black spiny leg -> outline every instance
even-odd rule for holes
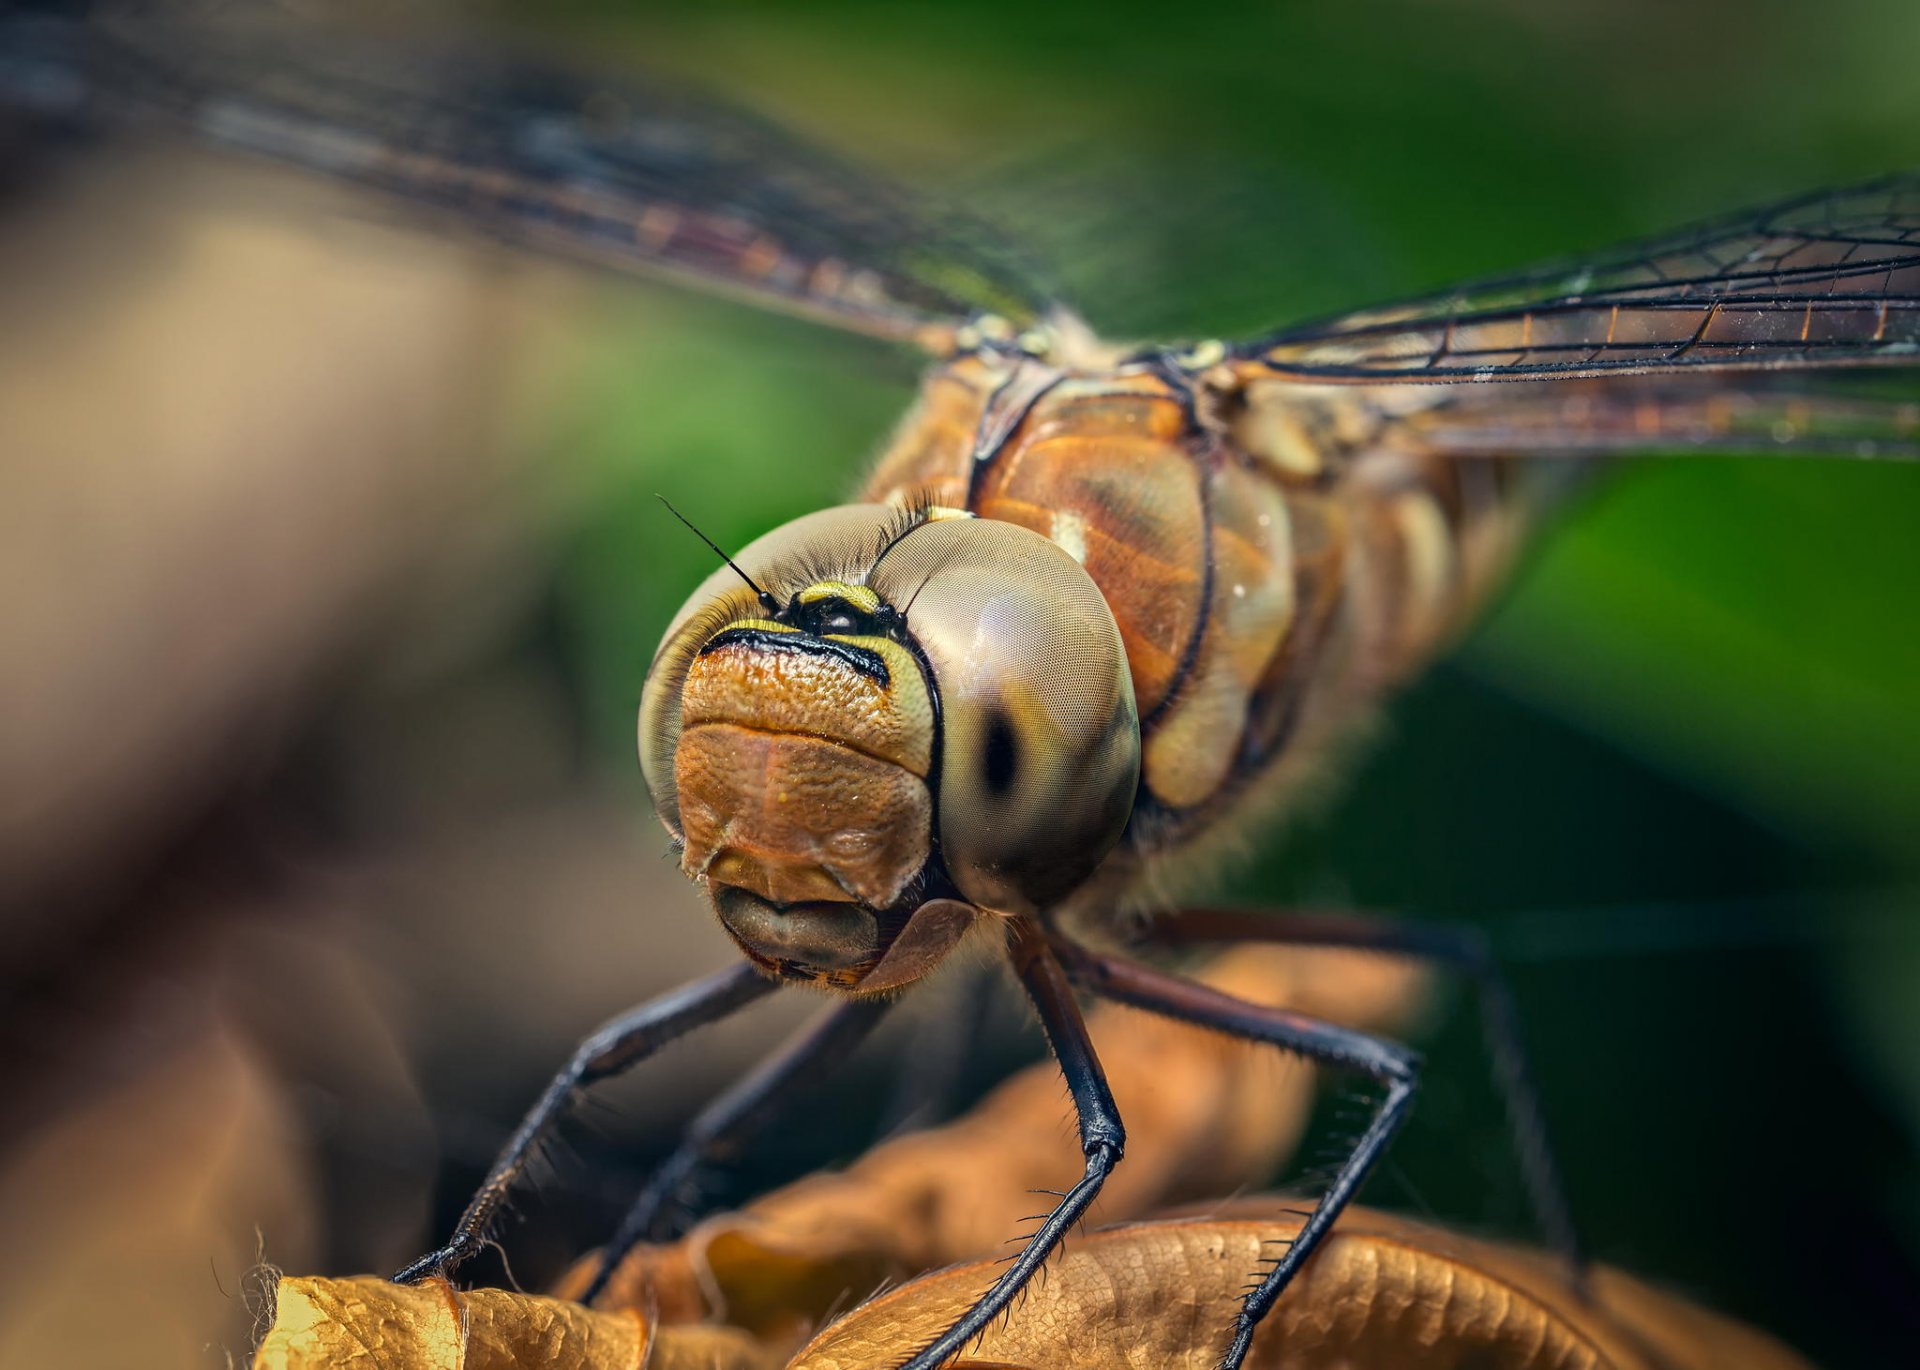
[[[460,1217],[447,1243],[408,1265],[393,1277],[397,1282],[410,1283],[448,1271],[474,1254],[486,1241],[491,1222],[524,1170],[534,1149],[584,1086],[623,1072],[669,1042],[695,1028],[719,1020],[779,987],[749,963],[744,963],[668,993],[609,1022],[584,1041],[527,1114]]]
[[[730,1153],[760,1129],[798,1087],[841,1061],[863,1040],[891,1005],[892,1000],[872,999],[840,1003],[819,1014],[808,1028],[702,1111],[690,1125],[676,1149],[654,1172],[604,1249],[593,1279],[580,1301],[591,1304],[605,1288],[622,1259],[639,1242],[650,1235],[663,1210],[700,1165]]]
[[[1586,1293],[1587,1262],[1549,1136],[1531,1062],[1510,988],[1484,938],[1476,929],[1338,912],[1196,909],[1168,914],[1152,923],[1145,936],[1163,945],[1250,942],[1354,948],[1435,961],[1469,977],[1474,984],[1495,1081],[1502,1095],[1528,1201],[1548,1245],[1563,1255],[1573,1288]]]
[[[1197,983],[1119,957],[1090,952],[1056,942],[1072,981],[1115,1001],[1239,1037],[1280,1047],[1320,1062],[1367,1075],[1385,1086],[1387,1092],[1366,1129],[1280,1260],[1245,1300],[1236,1318],[1232,1346],[1221,1362],[1222,1370],[1240,1370],[1256,1328],[1349,1203],[1406,1119],[1415,1092],[1418,1058],[1412,1051],[1395,1043],[1286,1010],[1255,1005]]]
[[[1121,1157],[1125,1132],[1065,972],[1039,929],[1025,918],[1012,922],[1009,950],[1013,964],[1035,1007],[1049,1043],[1060,1064],[1076,1110],[1085,1165],[1083,1176],[1065,1195],[1004,1272],[966,1315],[934,1342],[913,1356],[900,1370],[933,1370],[967,1343],[998,1315],[1039,1269],[1070,1228],[1080,1219]]]

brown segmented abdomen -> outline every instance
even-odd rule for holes
[[[902,499],[914,494],[1041,531],[1079,559],[1111,606],[1127,652],[1142,726],[1142,783],[1121,863],[1181,846],[1226,816],[1284,760],[1310,750],[1368,713],[1381,694],[1426,660],[1498,577],[1518,521],[1506,462],[1418,456],[1376,445],[1342,449],[1338,394],[1231,396],[1232,419],[1200,418],[1224,411],[1219,393],[1194,395],[1183,377],[1147,365],[1085,375],[993,355],[970,355],[936,369],[865,487],[868,499]]]

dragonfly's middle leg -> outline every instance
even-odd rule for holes
[[[795,1093],[844,1059],[864,1040],[894,1001],[882,997],[839,1003],[820,1013],[809,1026],[752,1072],[705,1107],[688,1126],[675,1150],[656,1168],[603,1249],[592,1280],[579,1300],[590,1304],[605,1290],[623,1258],[641,1241],[653,1236],[658,1222],[702,1166],[736,1151],[769,1122]]]

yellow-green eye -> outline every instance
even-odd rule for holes
[[[951,877],[968,898],[986,907],[1024,912],[1046,907],[1081,884],[1118,840],[1131,810],[1139,772],[1139,730],[1125,654],[1111,612],[1084,569],[1056,544],[1029,529],[987,520],[948,519],[915,530],[884,558],[870,580],[881,599],[903,611],[905,631],[931,668],[942,726],[937,818],[940,847]]]

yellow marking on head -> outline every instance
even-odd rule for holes
[[[858,586],[840,581],[822,581],[803,589],[796,597],[796,602],[803,605],[830,599],[839,599],[866,613],[877,613],[882,606],[882,602],[876,592],[866,586]]]
[[[1006,317],[988,312],[974,320],[972,325],[986,340],[999,343],[1010,342],[1015,335],[1015,327]]]
[[[797,633],[799,629],[773,620],[756,618],[749,618],[729,622],[722,631],[731,631],[741,629],[751,629],[760,631],[786,633]]]
[[[911,651],[902,644],[888,637],[848,634],[826,634],[826,639],[862,648],[880,656],[888,668],[891,680],[890,690],[905,682],[917,695],[924,696],[925,690],[918,660]]]
[[[927,507],[924,517],[925,523],[933,523],[957,519],[970,519],[977,516],[971,511],[963,508],[936,505]]]

